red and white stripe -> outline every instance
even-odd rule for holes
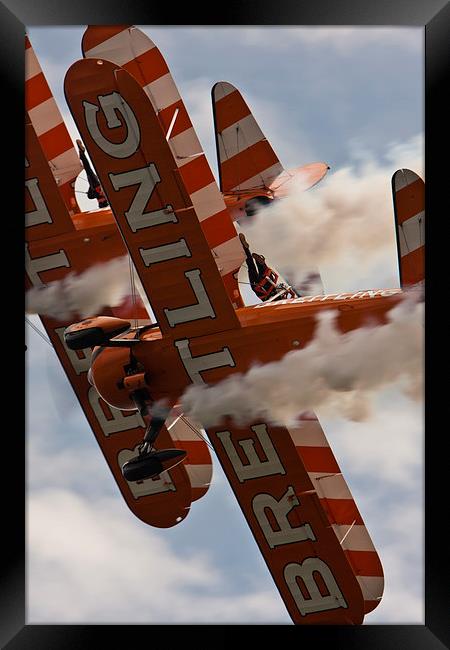
[[[48,160],[59,190],[71,215],[80,212],[75,196],[73,184],[82,168],[79,158],[57,105],[27,35],[25,41],[25,106],[47,160]]]
[[[187,451],[187,456],[184,466],[188,474],[191,485],[193,501],[197,500],[206,493],[212,480],[213,467],[210,453],[207,445],[203,438],[200,425],[195,424],[175,407],[170,414],[166,422],[166,427],[177,448]]]
[[[235,275],[244,260],[244,254],[234,226],[184,105],[165,60],[156,46],[147,36],[136,27],[122,26],[103,27],[91,26],[86,31],[83,37],[82,47],[85,58],[103,58],[121,66],[136,78],[145,90],[157,114],[174,156],[183,181],[202,226],[203,231],[213,254],[228,293],[235,307],[243,305]]]
[[[302,425],[297,428],[288,428],[300,457],[316,490],[323,508],[335,533],[338,538],[361,587],[365,603],[365,614],[374,609],[380,602],[384,589],[383,568],[365,525],[320,424],[313,412],[301,415]]]
[[[425,206],[424,183],[420,177],[409,169],[400,169],[393,175],[393,192],[400,272],[402,286],[412,286],[424,280],[425,274],[424,258],[425,252]]]
[[[284,170],[278,158],[252,114],[241,94],[233,85],[226,82],[218,82],[213,88],[213,107],[217,148],[218,152],[222,192],[226,193],[261,188],[268,188],[273,182]]]

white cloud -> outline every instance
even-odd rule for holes
[[[360,26],[356,27],[336,26],[331,27],[321,26],[288,27],[281,28],[276,31],[277,38],[270,38],[267,31],[263,28],[248,28],[244,30],[242,36],[247,43],[260,46],[268,44],[269,38],[271,47],[276,47],[282,50],[290,47],[294,41],[312,48],[326,50],[333,49],[339,55],[356,55],[358,49],[365,48],[370,44],[382,48],[390,46],[415,51],[423,45],[423,29],[419,28],[391,27],[370,27]]]
[[[203,77],[199,77],[188,81],[190,82],[179,86],[179,91],[185,105],[193,126],[212,171],[218,180],[217,167],[217,158],[216,153],[211,102],[211,89],[212,85],[209,79]]]
[[[269,264],[298,282],[305,272],[318,266],[323,274],[324,284],[328,292],[385,287],[381,282],[385,279],[394,281],[387,287],[398,286],[397,258],[391,184],[392,175],[399,168],[409,168],[423,177],[423,137],[418,135],[405,143],[392,143],[385,153],[388,163],[382,164],[375,162],[367,151],[362,149],[353,152],[354,164],[328,173],[327,177],[311,190],[305,192],[301,186],[293,187],[288,196],[273,203],[255,215],[250,223],[244,222],[243,229],[252,249],[263,254],[270,250]]]
[[[30,314],[39,314],[58,319],[62,322],[72,319],[78,315],[84,318],[98,314],[105,306],[114,307],[120,305],[128,294],[131,293],[129,273],[130,273],[129,261],[127,256],[121,256],[103,263],[97,263],[80,273],[70,273],[61,280],[54,281],[42,286],[31,287],[26,294],[26,311]]]
[[[385,589],[381,602],[375,610],[366,616],[365,623],[370,624],[396,623],[401,624],[424,623],[424,541],[423,406],[419,404],[412,405],[398,390],[387,389],[378,396],[374,417],[369,422],[353,423],[342,420],[329,420],[317,413],[380,557],[385,577]]]
[[[37,417],[30,422],[27,472],[31,488],[28,493],[28,582],[29,622],[53,623],[94,622],[245,622],[250,623],[289,622],[289,617],[258,552],[222,472],[215,461],[213,485],[207,497],[194,504],[187,519],[174,529],[159,531],[145,526],[127,510],[82,413],[75,414],[69,431],[56,426],[51,412],[44,420],[45,403],[38,403],[31,412]],[[321,420],[325,431],[380,556],[386,576],[386,589],[380,606],[366,617],[366,623],[421,623],[423,615],[423,500],[421,408],[407,409],[408,401],[399,394],[386,391],[379,399],[376,418],[371,424]],[[225,558],[211,540],[210,529],[219,525],[229,535],[228,546],[236,546],[236,550]],[[185,571],[182,566],[193,561],[194,571]],[[170,566],[166,577],[163,570],[167,562]],[[183,542],[185,533],[190,539],[189,545]],[[254,576],[242,575],[251,568]]]
[[[224,563],[216,552],[206,530],[214,524],[214,512],[227,519],[230,536],[234,528],[234,519],[242,517],[226,485],[219,486],[220,471],[215,471],[213,494],[194,505],[188,519],[174,530],[157,531],[136,520],[123,503],[94,441],[93,448],[39,452],[38,446],[31,447],[29,469],[34,478],[28,497],[28,623],[188,622],[192,623],[245,622],[250,623],[289,622],[289,618],[275,589],[271,590],[262,560],[254,576],[241,576],[249,554],[258,555],[256,545],[234,538],[240,550]],[[407,439],[402,446],[390,447],[387,442],[397,436],[399,419],[393,419],[394,401],[385,406],[385,419],[368,429],[348,431],[346,444],[342,446],[342,432],[333,431],[333,423],[326,423],[327,434],[380,556],[386,576],[385,594],[379,607],[366,617],[365,623],[421,623],[423,619],[423,546],[422,481],[420,465],[421,447],[412,436],[410,443],[416,454],[416,465],[408,468]],[[182,528],[192,527],[193,544],[183,545]],[[407,420],[404,427],[417,438],[418,431],[412,432]],[[367,446],[357,444],[364,437]],[[387,467],[385,461],[389,455],[392,460]]]
[[[247,424],[259,419],[279,425],[295,426],[299,415],[305,411],[322,409],[327,413],[358,421],[370,419],[373,409],[373,401],[379,390],[395,383],[409,396],[419,400],[422,394],[423,364],[423,305],[404,298],[401,303],[390,309],[385,316],[388,322],[380,324],[380,314],[372,313],[376,324],[364,325],[343,333],[337,324],[338,312],[332,309],[316,313],[317,322],[311,338],[302,342],[300,349],[294,349],[268,363],[252,365],[245,373],[240,372],[230,375],[214,385],[190,384],[182,395],[181,402],[186,413],[206,427],[220,426],[226,417],[231,417],[236,424]],[[303,333],[301,328],[299,334],[300,341]]]
[[[383,48],[391,46],[401,50],[416,51],[422,46],[424,30],[419,27],[349,26],[298,26],[264,27],[256,26],[230,27],[207,26],[203,27],[190,27],[176,30],[163,28],[147,27],[142,28],[162,51],[173,52],[176,47],[186,47],[184,38],[188,38],[200,48],[211,47],[224,39],[230,51],[237,46],[254,47],[280,51],[288,50],[292,45],[299,44],[323,52],[333,49],[337,54],[346,55],[356,54],[357,50],[371,45]]]
[[[291,114],[286,112],[286,105],[282,102],[271,100],[266,97],[263,86],[257,95],[248,91],[244,88],[238,88],[259,125],[283,165],[287,169],[313,162],[318,162],[314,149],[309,136],[305,129],[299,130],[297,126],[293,134],[286,126],[290,124]],[[302,111],[302,106],[296,108],[297,113]],[[295,128],[292,123],[291,130]]]
[[[377,521],[376,536],[372,533],[375,542],[381,550],[380,554],[385,576],[385,593],[379,606],[365,619],[368,624],[398,623],[399,624],[424,623],[424,542],[423,537],[424,523],[422,490],[418,489],[399,498],[387,490],[383,496],[385,506],[382,511],[380,505],[376,515]],[[377,543],[378,537],[383,540]]]
[[[228,581],[227,576],[215,567],[209,554],[202,550],[190,552],[172,548],[162,535],[147,527],[133,525],[131,514],[126,513],[117,499],[79,496],[66,490],[53,489],[33,492],[29,497],[28,542],[28,623],[71,623],[94,622],[100,623],[225,622],[286,622],[286,615],[276,593],[257,590],[224,596]]]
[[[71,436],[72,432],[58,431],[66,444],[56,447],[56,440],[42,439],[36,435],[30,438],[27,449],[27,483],[30,490],[45,488],[59,490],[66,489],[79,494],[95,494],[96,498],[109,494],[117,494],[120,501],[117,485],[103,457],[92,432],[82,413],[77,411],[78,432],[78,440],[74,441]],[[51,416],[47,421],[47,426],[51,427],[55,425],[55,419]]]
[[[333,447],[345,474],[349,473],[360,480],[369,476],[375,485],[383,486],[388,482],[391,490],[420,483],[423,464],[423,404],[411,401],[404,396],[398,388],[390,387],[381,391],[375,400],[371,418],[365,422],[353,422],[342,419],[332,420],[318,409],[317,413]]]

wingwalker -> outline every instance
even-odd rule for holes
[[[321,179],[329,167],[319,162],[286,173],[237,89],[222,81],[213,88],[214,119],[220,172],[220,191],[215,182],[184,105],[160,51],[140,30],[129,26],[89,27],[83,38],[83,59],[73,63],[65,78],[65,95],[82,140],[79,146],[86,168],[85,146],[96,172],[90,171],[91,195],[105,206],[96,212],[79,212],[72,185],[82,166],[55,104],[51,115],[40,108],[51,95],[30,44],[27,40],[26,258],[28,287],[38,287],[128,254],[141,285],[119,308],[108,308],[77,322],[41,315],[41,320],[55,348],[123,496],[131,510],[146,523],[160,527],[174,526],[187,516],[192,502],[206,494],[211,478],[212,461],[206,443],[197,435],[201,424],[191,422],[180,409],[180,397],[191,384],[215,384],[235,373],[244,373],[256,362],[266,364],[308,344],[314,337],[318,313],[334,309],[341,332],[353,330],[370,321],[384,323],[389,310],[403,298],[401,288],[347,294],[305,296],[262,268],[263,304],[244,307],[236,275],[244,259],[245,238],[239,238],[233,221],[250,218],[257,205],[277,199],[300,175],[309,187]],[[304,412],[300,427],[282,427],[260,420],[237,427],[229,418],[220,426],[207,428],[207,434],[293,621],[299,624],[358,624],[379,604],[383,591],[383,571],[377,553],[316,415]],[[397,170],[392,180],[402,288],[411,288],[424,282],[424,182],[410,170]],[[47,133],[57,128],[50,146]],[[150,308],[157,322],[149,320]]]

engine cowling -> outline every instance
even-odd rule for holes
[[[123,410],[136,410],[136,405],[131,395],[134,387],[125,386],[124,381],[130,361],[130,353],[129,349],[118,347],[109,348],[105,347],[96,347],[93,352],[89,374],[89,380],[95,387],[102,399],[111,406]]]

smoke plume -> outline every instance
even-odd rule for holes
[[[78,316],[85,317],[97,315],[104,306],[114,307],[120,305],[123,300],[130,292],[130,279],[129,262],[127,257],[121,257],[105,263],[93,266],[81,274],[71,273],[62,280],[53,282],[41,287],[33,287],[26,293],[26,313],[45,315],[63,321]]]
[[[406,144],[393,146],[386,156],[388,163],[382,165],[371,160],[362,159],[358,165],[346,167],[330,173],[320,184],[308,191],[298,185],[286,197],[259,211],[250,222],[242,221],[242,228],[252,249],[267,256],[269,265],[273,265],[295,284],[302,283],[307,271],[325,265],[337,267],[339,263],[351,261],[355,268],[368,267],[373,259],[378,259],[382,250],[391,248],[393,258],[395,254],[395,236],[391,178],[396,169],[407,167],[422,176],[422,139],[418,136]]]
[[[414,399],[420,398],[422,391],[423,303],[419,303],[411,297],[407,297],[388,312],[388,323],[381,325],[361,328],[342,334],[335,325],[336,312],[328,311],[319,315],[314,339],[304,348],[287,353],[281,360],[262,365],[256,365],[244,374],[236,374],[213,386],[195,385],[188,388],[182,399],[183,411],[205,427],[220,425],[228,415],[238,425],[261,419],[280,425],[298,425],[297,418],[304,411],[320,409],[323,413],[358,421],[370,417],[372,399],[380,389],[397,381],[404,393]]]

